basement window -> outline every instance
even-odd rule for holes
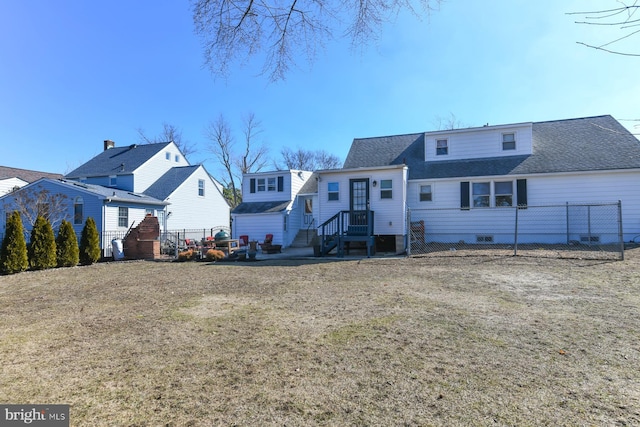
[[[494,239],[492,235],[477,235],[476,238],[476,242],[479,243],[493,243],[494,241]]]
[[[600,243],[600,236],[596,235],[581,235],[580,238],[580,242],[584,244],[595,243]]]

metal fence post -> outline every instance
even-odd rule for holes
[[[624,258],[624,238],[623,233],[622,214],[621,201],[619,200],[617,204],[618,208],[617,210],[618,214],[618,230],[620,246],[620,258],[623,262]]]
[[[514,256],[517,256],[518,240],[518,213],[519,209],[520,208],[516,207],[515,212],[515,221],[514,240]]]
[[[568,246],[570,243],[570,228],[569,209],[569,202],[566,202],[566,242]]]

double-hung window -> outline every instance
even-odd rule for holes
[[[448,153],[448,140],[446,139],[437,139],[436,142],[436,155],[447,155]]]
[[[198,180],[198,196],[204,197],[205,193],[205,181],[203,180]]]
[[[515,150],[516,148],[516,144],[515,133],[506,133],[502,134],[502,149],[505,150]]]
[[[432,191],[432,185],[430,184],[429,184],[420,185],[419,199],[421,202],[426,201],[430,202],[431,201],[433,196]]]
[[[119,207],[118,210],[118,226],[121,227],[128,227],[128,208],[126,207]]]
[[[495,204],[496,207],[507,206],[513,206],[513,181],[506,181],[504,182],[494,182]]]
[[[329,182],[328,185],[328,201],[335,201],[339,200],[339,183],[337,182]]]
[[[491,182],[478,182],[472,184],[472,193],[473,207],[490,207],[491,191]]]
[[[276,191],[276,179],[275,177],[271,177],[267,179],[267,191]]]
[[[514,181],[488,181],[486,182],[477,182],[471,183],[471,206],[475,208],[490,207],[509,207],[514,205]],[[464,210],[469,208],[469,183],[464,181],[461,185],[461,206]],[[519,190],[519,199],[521,204],[526,205],[526,180],[518,180]]]
[[[266,191],[266,181],[264,178],[261,178],[257,179],[257,190],[258,192],[262,192]]]
[[[393,190],[392,189],[392,180],[388,179],[389,180],[381,180],[380,183],[380,198],[383,199],[392,199]]]

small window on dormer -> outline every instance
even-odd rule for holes
[[[117,176],[113,175],[111,176],[109,176],[109,186],[114,187],[117,185]]]
[[[266,191],[266,182],[264,178],[259,178],[257,181],[258,185],[257,186],[257,190],[258,192],[262,192]]]
[[[446,139],[439,139],[437,140],[436,141],[436,155],[447,155],[448,153],[448,140]]]
[[[274,177],[272,177],[267,179],[267,191],[276,191],[276,178]]]
[[[513,133],[505,133],[503,134],[502,135],[502,149],[505,150],[514,150],[516,149],[516,145],[515,134]]]

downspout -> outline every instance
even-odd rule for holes
[[[101,233],[101,251],[104,258],[105,254],[105,244],[104,239],[105,235],[106,219],[106,208],[107,204],[111,202],[111,198],[108,198],[104,200],[104,201],[102,209]]]

